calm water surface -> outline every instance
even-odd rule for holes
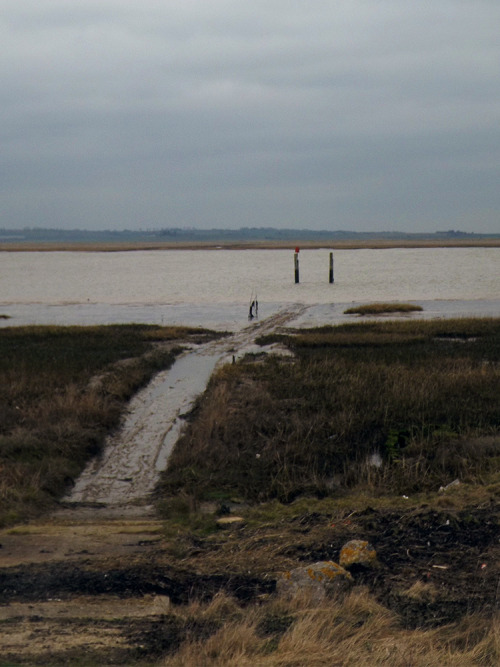
[[[206,324],[221,324],[244,320],[251,294],[258,295],[261,314],[267,314],[287,304],[300,303],[314,307],[308,311],[328,318],[346,304],[376,301],[411,301],[431,304],[432,313],[455,311],[466,314],[500,314],[500,248],[434,248],[430,249],[334,250],[335,285],[328,284],[329,250],[305,250],[300,253],[300,284],[294,284],[292,250],[178,250],[105,253],[95,252],[0,252],[0,313],[11,315],[12,320],[3,320],[2,325],[32,323],[92,323],[122,321],[180,322]]]

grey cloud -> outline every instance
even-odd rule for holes
[[[498,28],[500,5],[485,1],[440,1],[429,3],[357,0],[300,2],[280,0],[274,2],[113,0],[102,2],[27,0],[21,3],[0,2],[4,18],[0,30],[5,56],[0,63],[0,105],[2,226],[79,226],[87,228],[184,225],[211,226],[301,226],[364,229],[396,228],[423,231],[447,226],[479,231],[500,231],[498,220],[500,161],[500,97]]]

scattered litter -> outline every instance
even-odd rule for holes
[[[481,569],[485,569],[487,566],[487,564],[486,563],[482,563],[481,568]]]
[[[402,498],[406,500],[410,498],[406,495],[403,495]]]
[[[448,568],[448,566],[442,565],[432,565],[432,567],[438,569],[447,570]]]
[[[442,493],[447,491],[460,485],[460,479],[456,479],[444,487],[442,485],[439,489],[439,493]]]
[[[382,458],[379,452],[375,450],[368,458],[368,464],[374,467],[379,468],[382,466],[383,462]]]

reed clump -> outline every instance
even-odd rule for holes
[[[500,319],[464,320],[445,321],[411,321],[344,325],[288,335],[283,341],[297,354],[292,363],[273,356],[258,364],[248,361],[222,369],[212,380],[197,409],[196,417],[175,449],[162,482],[163,494],[183,492],[198,498],[209,498],[222,493],[254,502],[273,499],[289,501],[301,495],[329,496],[341,494],[347,489],[367,489],[374,494],[409,494],[438,489],[456,478],[472,483],[496,478],[500,460],[498,397],[500,390]]]
[[[156,372],[171,365],[180,349],[178,343],[190,334],[187,329],[136,325],[100,327],[22,327],[0,328],[0,526],[27,519],[42,510],[50,507],[82,469],[86,461],[102,447],[106,434],[118,426],[125,401]],[[190,331],[196,337],[208,334],[198,329]]]

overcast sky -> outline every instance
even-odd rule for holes
[[[494,0],[0,0],[0,216],[0,228],[45,227],[104,229],[183,227],[276,227],[368,231],[393,230],[423,232],[447,229],[500,233],[500,1]]]

